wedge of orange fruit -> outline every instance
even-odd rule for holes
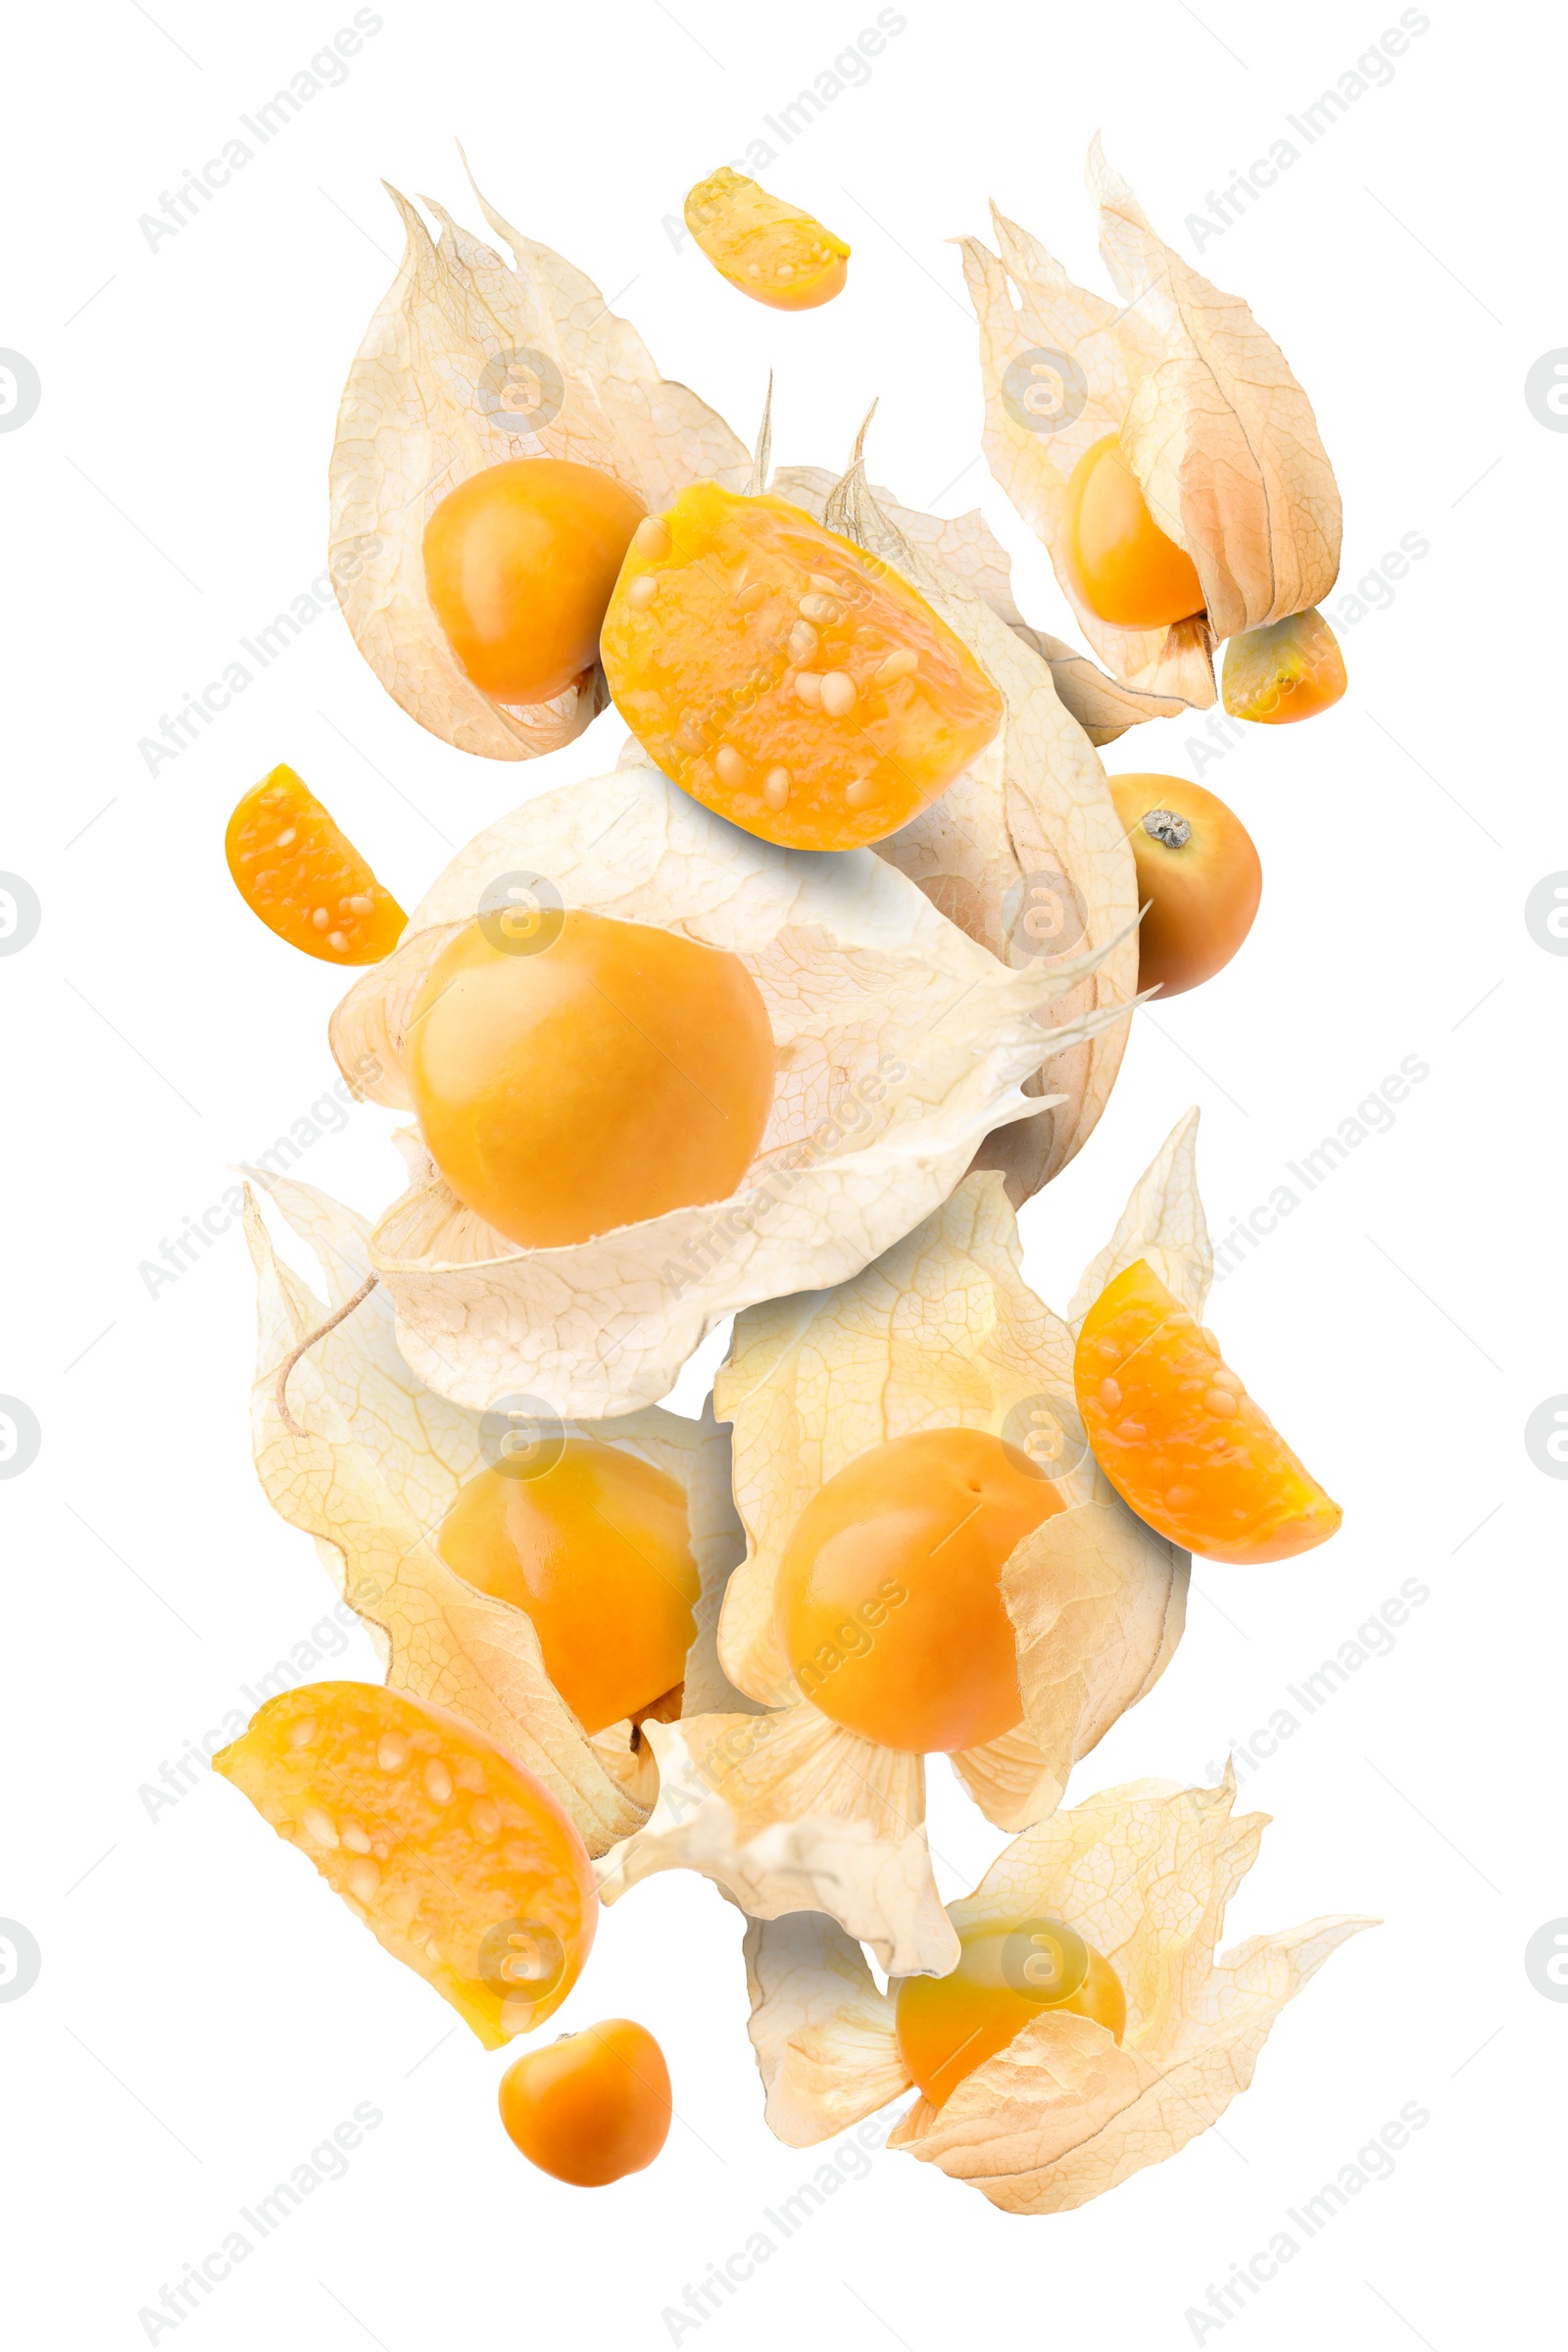
[[[294,769],[280,763],[240,799],[227,823],[224,848],[229,871],[245,903],[274,934],[308,955],[337,964],[358,965],[380,961],[395,948],[408,917]]]
[[[460,2013],[486,2048],[543,2023],[568,1994],[587,1957],[598,1916],[591,1863],[575,1827],[543,1786],[477,1731],[444,1709],[400,1690],[349,1681],[303,1685],[268,1700],[239,1739],[214,1756],[214,1768],[244,1793],[279,1836],[299,1847],[388,1951],[430,1983]]]
[[[1077,1341],[1074,1373],[1076,1397],[1093,1452],[1116,1492],[1148,1525],[1185,1548],[1221,1562],[1261,1563],[1288,1558],[1327,1541],[1341,1525],[1342,1511],[1300,1462],[1226,1363],[1211,1333],[1200,1327],[1143,1258],[1114,1277],[1089,1310]]]

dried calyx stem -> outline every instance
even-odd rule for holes
[[[308,1351],[358,1308],[377,1285],[378,1276],[372,1271],[358,1290],[328,1317],[306,1336],[283,1361],[276,1378],[274,1395],[277,1412],[286,1429],[294,1436],[302,1438],[309,1435],[294,1417],[287,1401],[287,1386],[293,1368]]]

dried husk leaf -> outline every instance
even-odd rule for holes
[[[808,2146],[853,2125],[909,2088],[909,2081],[898,2052],[888,2000],[876,1987],[859,1946],[824,1915],[799,1912],[772,1922],[749,1921],[744,1946],[751,2009],[749,2032],[765,2091],[765,2120],[777,2138],[791,2146]]]
[[[870,1944],[889,1973],[945,1973],[957,1958],[957,1939],[936,1892],[924,1831],[922,1760],[874,1746],[833,1726],[812,1707],[771,1713],[685,1718],[679,1725],[643,1727],[661,1764],[661,1793],[650,1822],[606,1857],[599,1871],[601,1898],[612,1904],[642,1880],[667,1869],[691,1868],[710,1879],[752,1919],[769,1920],[801,1910],[825,1912],[856,1940]]]
[[[1005,715],[998,735],[968,769],[910,823],[878,846],[878,854],[909,876],[943,911],[1002,962],[1050,970],[1088,951],[1096,965],[1054,1008],[1054,1023],[1128,1003],[1137,995],[1136,879],[1126,836],[1094,747],[1058,697],[1051,668],[992,607],[981,584],[951,569],[903,526],[930,519],[886,512],[866,484],[858,441],[851,468],[823,500],[822,519],[908,578],[976,656],[1004,698]],[[1016,1206],[1042,1187],[1079,1149],[1100,1117],[1125,1048],[1125,1028],[1116,1026],[1069,1050],[1053,1052],[1026,1091],[1065,1098],[1025,1126],[998,1130],[980,1147],[974,1165],[1002,1169]],[[965,555],[979,546],[971,532],[954,533]]]
[[[1117,1273],[1144,1257],[1181,1304],[1200,1321],[1212,1280],[1213,1257],[1196,1175],[1196,1145],[1200,1111],[1196,1105],[1183,1115],[1135,1187],[1109,1243],[1087,1266],[1069,1309],[1069,1321],[1075,1335],[1090,1307]]]
[[[949,1907],[956,1926],[1044,1916],[1065,1919],[1117,1969],[1128,1998],[1127,2028],[1120,2048],[1102,2026],[1063,2012],[1042,2012],[1004,2048],[961,2081],[939,2111],[920,2096],[887,2143],[972,2183],[1004,2211],[1032,2214],[1070,2210],[1175,2152],[1213,2122],[1249,2082],[1275,2016],[1341,1943],[1373,1921],[1348,1915],[1319,1919],[1214,1957],[1228,1901],[1254,1859],[1265,1816],[1232,1821],[1233,1778],[1216,1789],[1191,1789],[1150,1781],[1107,1790],[1015,1839],[969,1897]],[[754,1929],[747,1939],[753,2040],[769,2095],[768,2119],[794,2146],[829,2137],[850,2115],[896,2094],[895,1987],[880,1997],[844,1947],[822,1929],[793,1921]]]
[[[354,641],[395,701],[429,731],[462,750],[496,759],[529,759],[572,739],[610,700],[597,662],[561,696],[536,706],[503,706],[477,688],[459,664],[425,595],[421,533],[437,503],[471,474],[511,458],[553,457],[606,470],[652,508],[662,508],[685,485],[709,478],[739,488],[748,471],[745,450],[726,424],[686,387],[663,379],[633,328],[609,311],[598,288],[566,260],[516,232],[479,197],[486,220],[513,250],[514,268],[425,199],[442,231],[436,243],[410,202],[389,188],[405,224],[408,245],[397,276],[371,320],[344,386],[331,467],[330,568]],[[509,405],[523,396],[510,385],[527,379],[527,410]]]
[[[1100,213],[1101,251],[1125,307],[1118,310],[1073,283],[1039,242],[992,209],[999,253],[972,238],[960,239],[965,277],[978,318],[986,402],[985,452],[995,477],[1046,545],[1085,635],[1114,674],[1128,685],[1204,709],[1214,702],[1212,655],[1215,642],[1318,604],[1333,586],[1339,560],[1341,510],[1337,486],[1306,396],[1244,302],[1211,286],[1156,235],[1096,139],[1087,173]],[[1114,431],[1157,524],[1194,560],[1205,597],[1205,613],[1166,629],[1129,629],[1102,622],[1080,602],[1063,559],[1063,515],[1067,484],[1076,462],[1095,441]],[[1005,389],[1008,368],[1042,349],[1063,355],[1081,373],[1082,406],[1054,431],[1032,430]]]
[[[749,1539],[747,1558],[731,1575],[720,1624],[719,1651],[732,1682],[773,1707],[803,1704],[773,1625],[774,1585],[787,1542],[805,1506],[828,1480],[876,1445],[922,1430],[961,1426],[1059,1445],[1065,1509],[1043,1522],[1015,1550],[1003,1572],[1003,1596],[1016,1629],[1025,1723],[1016,1731],[952,1760],[970,1794],[997,1826],[1014,1830],[1051,1812],[1060,1800],[1072,1765],[1159,1676],[1180,1635],[1190,1562],[1122,1506],[1084,1446],[1073,1399],[1071,1332],[1024,1284],[1016,1221],[997,1175],[970,1175],[939,1210],[858,1277],[833,1291],[761,1303],[737,1318],[729,1357],[715,1378],[714,1409],[734,1425],[734,1496]]]
[[[986,1133],[1038,1110],[1018,1085],[1039,1062],[1039,1014],[1081,984],[1078,963],[1009,972],[951,923],[900,872],[866,850],[822,858],[776,850],[735,830],[650,768],[629,768],[539,798],[493,826],[457,857],[411,918],[402,946],[354,988],[333,1016],[332,1046],[342,1068],[382,1073],[365,1089],[378,1102],[406,1104],[401,1039],[423,974],[495,879],[522,869],[549,877],[566,906],[669,928],[741,956],[767,1004],[779,1055],[775,1101],[758,1157],[730,1200],[673,1211],[571,1247],[527,1251],[505,1240],[461,1204],[432,1165],[382,1217],[369,1238],[371,1258],[397,1308],[399,1345],[415,1372],[444,1396],[480,1408],[508,1391],[541,1397],[557,1414],[602,1417],[632,1410],[667,1392],[685,1359],[716,1321],[761,1298],[845,1280],[928,1213],[959,1178]],[[1060,1026],[1063,1050],[1126,1016],[1115,1004]]]
[[[336,1587],[367,1626],[392,1685],[443,1704],[475,1725],[537,1775],[569,1811],[591,1852],[601,1852],[646,1818],[659,1785],[651,1750],[625,1722],[588,1738],[547,1676],[536,1633],[525,1613],[476,1591],[455,1575],[435,1550],[434,1536],[463,1484],[485,1465],[477,1416],[433,1394],[410,1372],[396,1348],[391,1309],[379,1289],[300,1359],[289,1380],[289,1408],[307,1433],[297,1437],[277,1415],[277,1368],[326,1311],[277,1254],[247,1187],[246,1232],[258,1277],[261,1329],[253,1412],[255,1461],[265,1492],[282,1518],[310,1533]],[[702,1581],[697,1639],[689,1655],[690,1701],[740,1703],[718,1670],[712,1633],[724,1584],[742,1546],[730,1497],[728,1432],[655,1408],[611,1423],[566,1423],[564,1433],[615,1445],[671,1476],[686,1489],[692,1548]],[[323,1266],[333,1306],[354,1295],[368,1268],[367,1223],[317,1189],[255,1171],[296,1232],[311,1242]]]

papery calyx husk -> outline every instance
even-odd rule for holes
[[[288,1377],[287,1401],[300,1435],[280,1417],[278,1370],[303,1339],[357,1292],[368,1268],[367,1221],[315,1188],[249,1170],[318,1257],[329,1292],[325,1307],[278,1254],[248,1190],[244,1226],[258,1279],[260,1337],[253,1403],[253,1449],[263,1489],[282,1519],[310,1534],[339,1592],[366,1625],[391,1686],[441,1704],[481,1730],[541,1781],[568,1812],[593,1855],[646,1821],[659,1787],[652,1749],[628,1722],[589,1737],[548,1677],[536,1630],[524,1611],[474,1589],[451,1569],[435,1547],[438,1529],[465,1483],[498,1457],[478,1415],[433,1393],[411,1372],[396,1348],[390,1302],[379,1288],[299,1358]],[[702,1584],[680,1703],[695,1710],[745,1703],[718,1668],[713,1629],[725,1583],[743,1544],[731,1500],[728,1431],[654,1407],[611,1422],[564,1422],[558,1434],[607,1443],[664,1472],[685,1489],[691,1548]]]
[[[1074,1766],[1164,1672],[1182,1632],[1191,1561],[1123,1506],[1087,1449],[1073,1396],[1073,1333],[1022,1282],[1016,1220],[996,1174],[971,1175],[930,1218],[856,1278],[834,1289],[758,1304],[737,1317],[729,1357],[715,1380],[714,1409],[734,1427],[733,1494],[747,1534],[747,1558],[730,1575],[719,1626],[719,1657],[730,1680],[762,1713],[713,1712],[653,1736],[679,1755],[654,1817],[607,1861],[607,1900],[659,1870],[696,1868],[756,1919],[822,1912],[896,1974],[946,1972],[957,1948],[935,1889],[923,1829],[925,1759],[857,1737],[802,1695],[774,1631],[774,1589],[784,1548],[806,1503],[841,1469],[886,1440],[939,1427],[985,1429],[1019,1446],[1055,1478],[1066,1504],[1019,1544],[1002,1573],[1002,1594],[1015,1630],[1023,1720],[1013,1732],[950,1759],[968,1792],[995,1825],[1011,1831],[1050,1816]],[[1146,1254],[1171,1268],[1188,1297],[1206,1287],[1207,1240],[1193,1175],[1194,1112],[1181,1122],[1140,1181],[1101,1261]]]
[[[432,734],[465,751],[495,759],[529,759],[571,740],[610,700],[598,663],[553,701],[529,706],[502,706],[475,686],[458,662],[425,594],[421,535],[435,506],[468,476],[509,459],[549,457],[604,470],[657,511],[690,483],[710,479],[739,489],[750,466],[744,447],[721,418],[685,386],[663,379],[633,327],[610,311],[594,282],[562,257],[516,231],[474,190],[485,220],[514,255],[511,267],[429,199],[422,200],[441,226],[437,242],[405,197],[388,189],[404,222],[408,245],[396,278],[372,318],[344,386],[330,473],[330,570],[357,647],[395,701]]]
[[[758,1305],[737,1318],[729,1356],[715,1379],[715,1411],[733,1425],[735,1500],[747,1535],[747,1557],[731,1576],[719,1628],[719,1652],[732,1683],[765,1705],[792,1709],[803,1702],[774,1627],[775,1582],[790,1536],[808,1500],[845,1467],[887,1440],[943,1428],[982,1429],[1021,1447],[1055,1484],[1064,1504],[1022,1541],[1002,1572],[1003,1596],[1018,1636],[1023,1723],[1001,1740],[952,1759],[971,1794],[998,1826],[1014,1830],[1049,1813],[1061,1798],[1072,1766],[1164,1671],[1182,1629],[1190,1561],[1121,1505],[1088,1449],[1073,1397],[1073,1333],[1023,1282],[1017,1224],[996,1174],[970,1175],[942,1207],[860,1275],[833,1291]]]
[[[866,484],[861,457],[864,426],[849,471],[834,485],[813,470],[781,473],[774,486],[909,579],[975,655],[1004,698],[1004,725],[982,755],[915,819],[878,847],[878,854],[909,876],[943,912],[1004,963],[1043,968],[1098,951],[1100,959],[1056,1008],[1061,1019],[1127,1002],[1137,992],[1136,880],[1130,852],[1096,749],[1069,706],[1068,677],[1012,618],[1006,558],[977,515],[946,523],[900,507]],[[1126,1032],[1119,1026],[1049,1058],[1027,1090],[1065,1098],[1027,1126],[995,1132],[976,1154],[976,1166],[1000,1168],[1018,1206],[1071,1159],[1096,1125],[1119,1066]],[[1119,690],[1103,679],[1094,691],[1102,715],[1112,713]]]
[[[659,1398],[713,1323],[758,1299],[846,1279],[928,1213],[958,1179],[987,1132],[1040,1108],[1019,1087],[1039,1062],[1039,1015],[1079,984],[1079,965],[1010,971],[969,940],[898,871],[866,850],[822,858],[773,849],[727,825],[651,768],[629,768],[539,798],[488,829],[456,858],[412,916],[402,946],[353,989],[332,1019],[332,1049],[345,1071],[378,1070],[365,1091],[381,1103],[408,1104],[401,1064],[404,1028],[426,970],[456,932],[476,916],[485,888],[519,872],[545,877],[565,907],[664,927],[741,957],[757,983],[771,1019],[779,1062],[774,1102],[757,1159],[729,1200],[675,1210],[570,1247],[525,1250],[464,1208],[428,1160],[371,1233],[370,1258],[397,1307],[399,1344],[415,1371],[441,1394],[481,1409],[506,1392],[535,1396],[557,1414],[606,1418]],[[1058,1031],[1064,1049],[1126,1013],[1119,1004],[1083,1014]]]
[[[1212,656],[1215,643],[1317,605],[1331,590],[1338,570],[1341,529],[1340,494],[1307,397],[1245,302],[1212,286],[1158,237],[1096,140],[1089,155],[1088,184],[1099,209],[1101,251],[1124,307],[1076,286],[1040,242],[992,208],[999,252],[970,237],[957,240],[978,320],[986,409],[984,447],[993,474],[1045,544],[1085,636],[1117,678],[1131,686],[1204,709],[1215,701]],[[1206,611],[1167,628],[1138,629],[1103,622],[1081,603],[1063,558],[1063,515],[1068,479],[1085,450],[1114,432],[1158,526],[1190,556],[1200,574]],[[1053,369],[1060,395],[1054,415],[1043,420],[1026,406],[1024,377],[1032,362]]]
[[[976,2187],[1003,2211],[1026,2215],[1071,2210],[1177,2151],[1215,2121],[1248,2084],[1276,2016],[1342,1942],[1375,1921],[1356,1915],[1326,1916],[1216,1954],[1228,1903],[1254,1860],[1267,1816],[1233,1817],[1234,1777],[1212,1789],[1147,1781],[1109,1789],[1021,1835],[951,1914],[956,1927],[1043,1918],[1063,1920],[1115,1969],[1127,1998],[1122,2043],[1094,2020],[1045,2008],[1007,2045],[960,2080],[940,2109],[920,2095],[887,2142]],[[763,2081],[768,2124],[789,2145],[806,2146],[832,2135],[910,2086],[895,2037],[896,1985],[879,1994],[856,1944],[826,1918],[804,1915],[749,1927],[746,1942],[752,2039]]]

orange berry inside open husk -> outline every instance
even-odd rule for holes
[[[1068,481],[1063,517],[1063,545],[1068,571],[1080,600],[1102,620],[1120,626],[1146,628],[1169,625],[1203,612],[1204,596],[1193,559],[1157,525],[1135,474],[1127,464],[1115,433],[1093,444],[1080,458]]]
[[[1231,715],[1255,723],[1287,725],[1312,716],[1335,705],[1346,693],[1348,680],[1342,652],[1330,627],[1316,609],[1307,609],[1278,622],[1237,636],[1227,642],[1222,674],[1222,705]]]
[[[423,560],[427,597],[459,662],[473,683],[499,703],[526,706],[550,701],[594,667],[605,610],[628,543],[645,510],[642,501],[610,473],[554,458],[507,460],[469,476],[439,503],[423,528]]]
[[[1221,1562],[1259,1563],[1288,1558],[1326,1541],[1340,1526],[1343,1514],[1289,1447],[1226,1364],[1214,1340],[1178,1301],[1146,1260],[1140,1259],[1113,1278],[1087,1313],[1077,1342],[1074,1376],[1076,1397],[1093,1452],[1117,1493],[1150,1527],[1185,1548]]]
[[[1152,773],[1132,773],[1107,780],[1134,858],[1139,905],[1145,908],[1139,930],[1139,989],[1158,987],[1167,999],[1199,985],[1227,965],[1249,935],[1260,901],[1262,874],[1256,848],[1236,814],[1214,795],[1187,779]]]
[[[755,181],[724,166],[690,190],[684,203],[684,221],[700,248],[733,286],[765,306],[794,312],[821,306],[844,288],[851,247],[809,215],[772,195]]]
[[[742,497],[709,482],[684,490],[667,511],[639,524],[606,616],[601,653],[615,705],[654,764],[705,806],[762,839],[796,849],[842,850],[879,841],[908,821],[949,785],[993,738],[1003,718],[1002,697],[963,643],[916,590],[881,563],[779,497]]]
[[[240,1738],[214,1756],[214,1769],[240,1788],[281,1838],[298,1846],[387,1949],[440,1991],[488,2048],[545,2022],[575,1984],[594,1937],[598,1903],[591,1864],[574,1824],[539,1782],[480,1733],[440,1707],[397,1690],[350,1682],[304,1684],[266,1702]]]
[[[689,1548],[686,1497],[673,1478],[620,1448],[593,1440],[559,1438],[545,1442],[538,1464],[522,1469],[508,1460],[467,1480],[438,1531],[435,1544],[449,1566],[472,1586],[522,1610],[535,1625],[549,1677],[590,1736],[622,1719],[636,1717],[682,1682],[701,1582]]]
[[[801,1691],[834,1721],[877,1743],[911,1752],[957,1752],[998,1738],[1022,1721],[1014,1633],[1002,1597],[1001,1571],[1020,1541],[1063,1504],[1058,1491],[1021,1449],[987,1432],[956,1428],[911,1434],[870,1448],[832,1477],[806,1506],[785,1546],[775,1582],[775,1624]]]
[[[1125,2027],[1126,2005],[1121,1982],[1108,1962],[1065,1923],[1052,1919],[1017,1919],[959,1926],[960,1958],[946,1977],[910,1976],[898,1988],[895,2018],[899,2053],[912,2080],[934,2106],[941,2107],[961,2080],[1009,2043],[1032,2019],[1054,2011],[1085,2017],[1105,2028],[1119,2044]]]
[[[404,1067],[425,1143],[452,1191],[500,1234],[528,1249],[562,1248],[685,1205],[727,1199],[752,1163],[766,1123],[776,1075],[773,1037],[762,996],[740,958],[662,929],[556,909],[518,937],[488,916],[466,926],[436,957],[417,996],[404,1045]]]
[[[408,917],[293,768],[280,763],[240,799],[227,823],[224,847],[229,871],[246,905],[280,939],[317,958],[348,966],[382,960],[396,945]]]
[[[503,2075],[498,2097],[502,2123],[513,2142],[537,2168],[574,2186],[604,2185],[649,2166],[663,2148],[673,2112],[667,2064],[655,2036],[635,2021],[616,2017],[522,2055]]]

